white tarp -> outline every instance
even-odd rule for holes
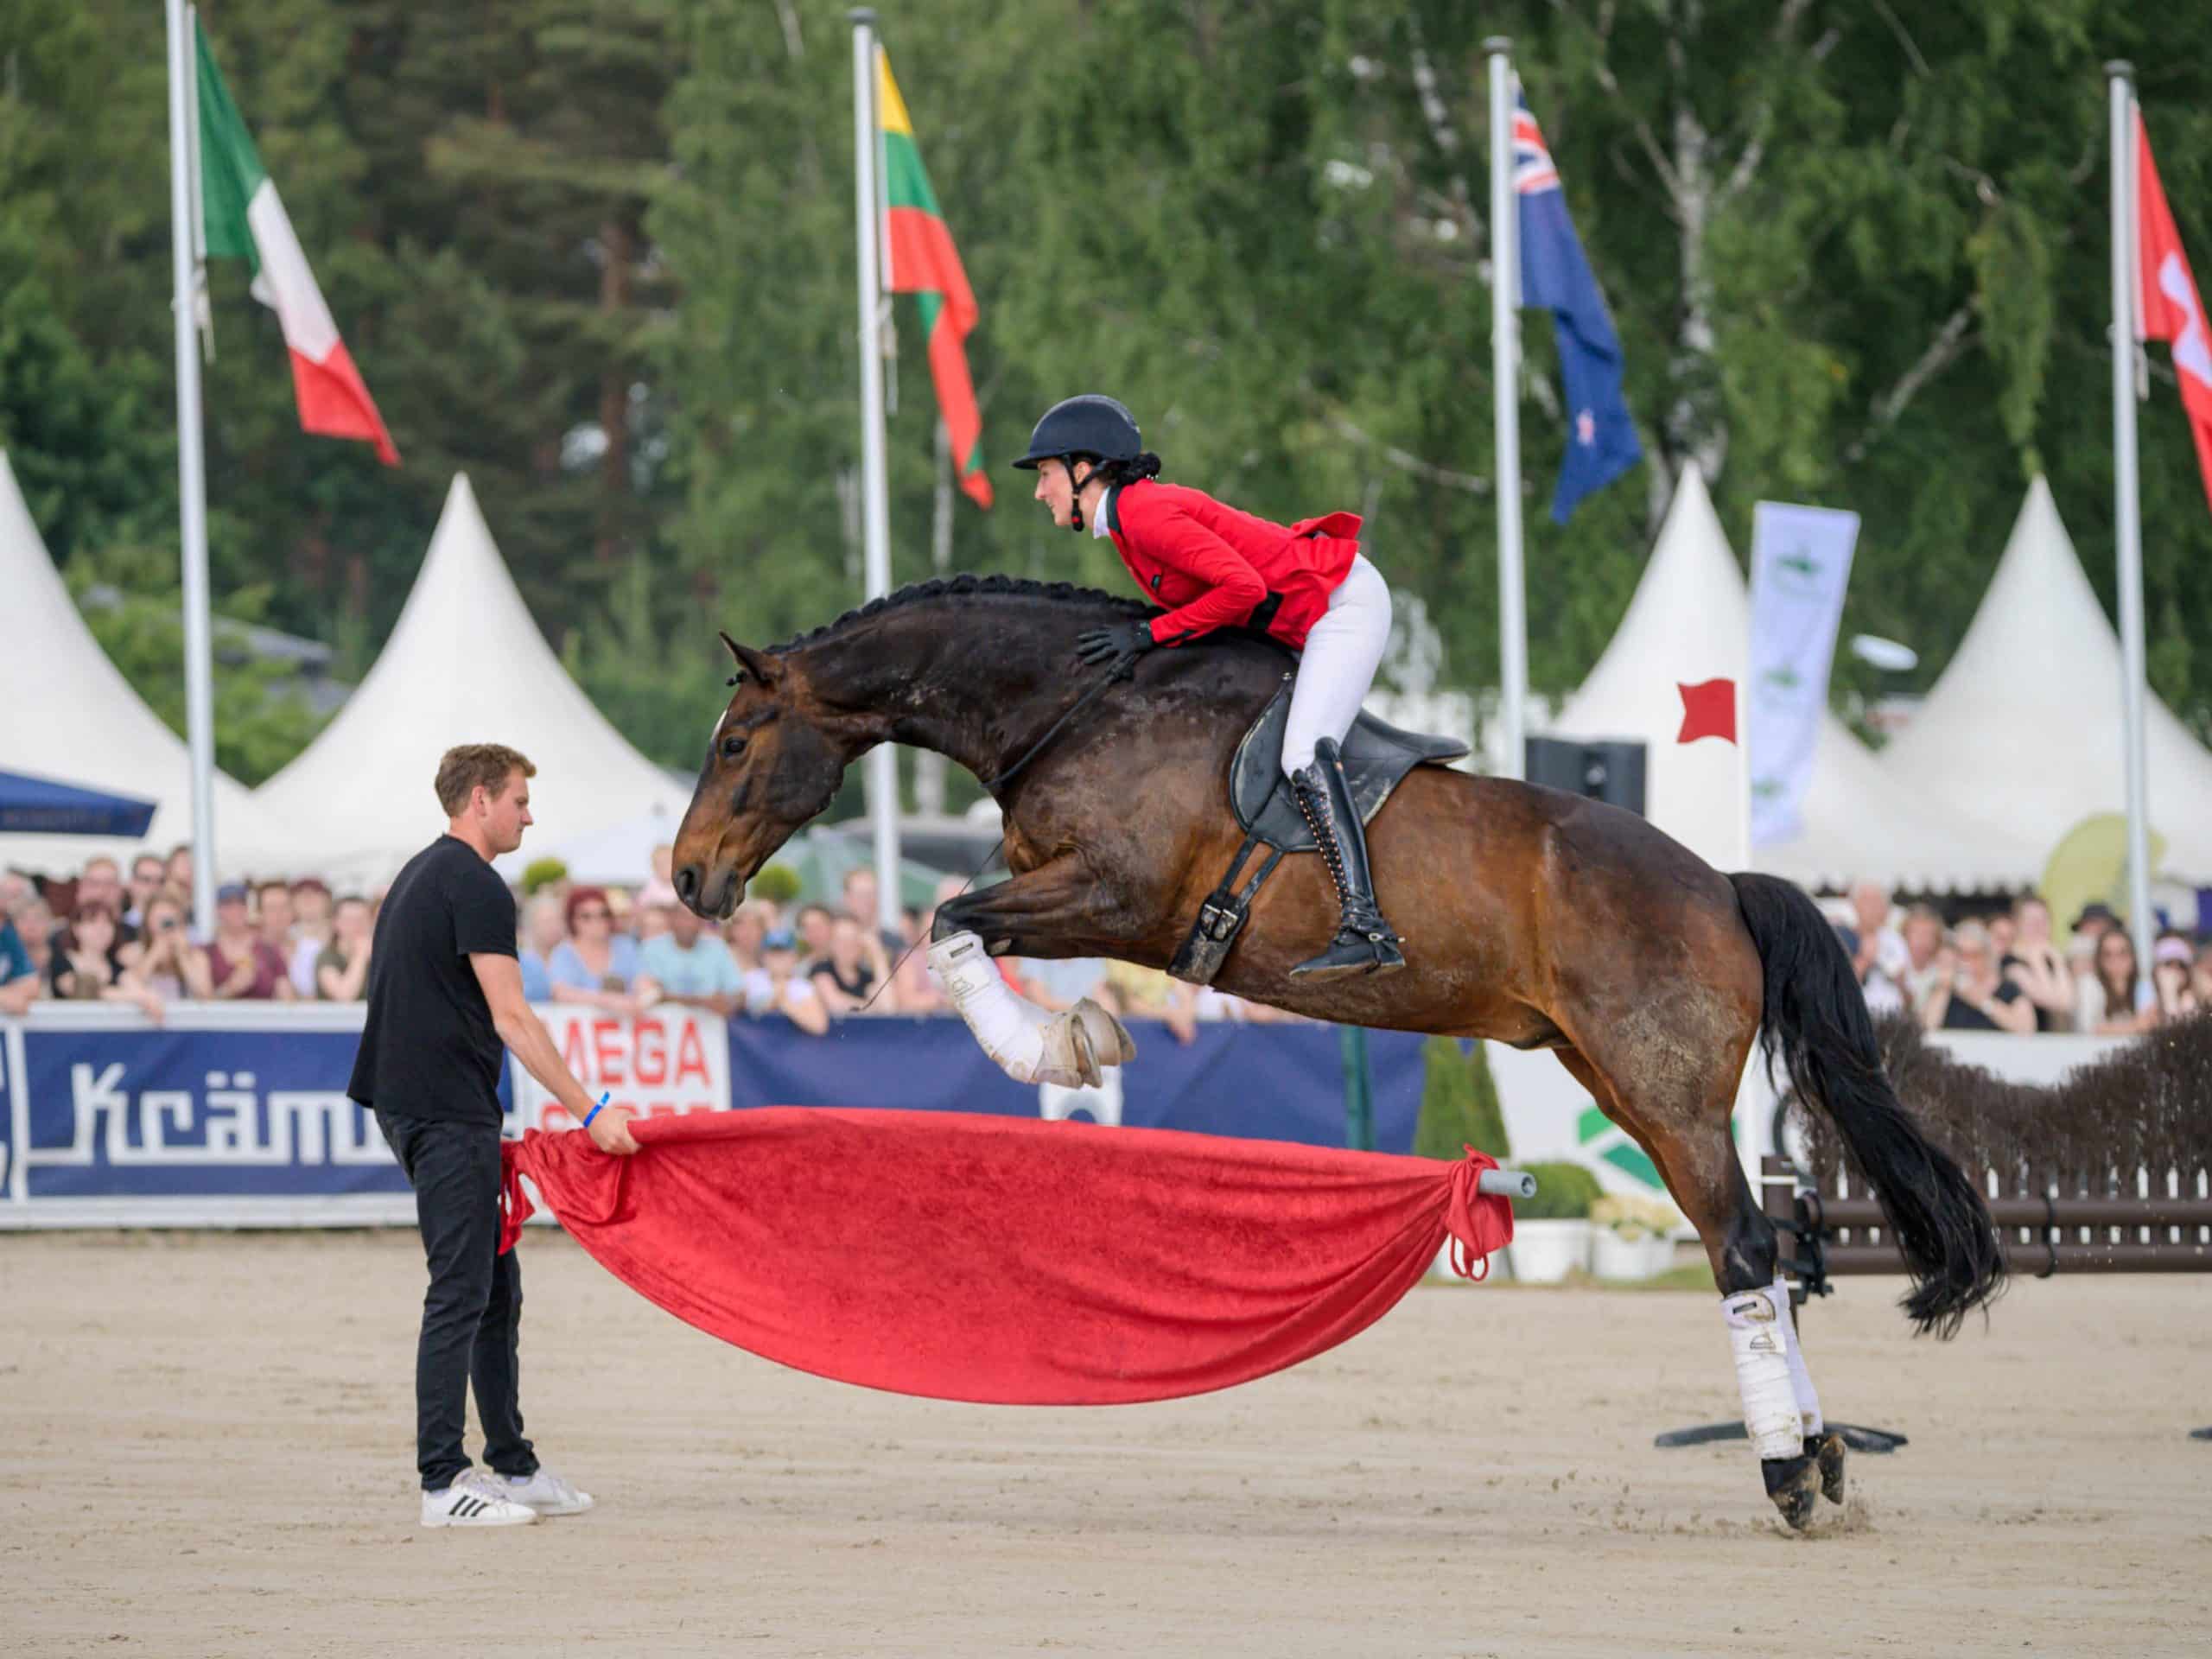
[[[0,456],[0,767],[156,801],[158,805],[143,844],[162,852],[192,839],[191,773],[188,747],[143,700],[105,652],[77,610],[28,510],[4,452]],[[281,847],[273,844],[263,813],[242,785],[216,773],[216,868],[222,875],[284,874]],[[92,855],[128,857],[137,845],[114,837],[0,836],[0,865],[66,877]]]
[[[2117,638],[2080,564],[2044,479],[2031,482],[1999,565],[1964,640],[1915,717],[1879,757],[1884,772],[1916,796],[2007,830],[2028,842],[2040,862],[2085,817],[2125,811],[2121,660]],[[2199,881],[2212,881],[2212,756],[2155,696],[2146,698],[2145,748],[2150,827],[2166,842],[2165,871]],[[2148,556],[2159,556],[2154,536]]]
[[[315,855],[301,863],[349,884],[381,882],[444,828],[433,785],[440,755],[455,743],[500,742],[521,750],[537,768],[531,791],[536,826],[526,835],[522,856],[593,837],[658,810],[678,821],[689,796],[629,745],[570,679],[537,629],[495,545],[465,475],[456,475],[419,575],[393,632],[366,677],[311,747],[257,791],[255,798]],[[702,734],[714,711],[702,709]]]

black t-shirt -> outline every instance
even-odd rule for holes
[[[841,975],[833,959],[826,957],[811,963],[807,970],[809,978],[823,978],[849,997],[865,1000],[874,986],[874,976],[872,967],[865,962],[855,964],[853,979],[849,981]]]
[[[508,889],[489,864],[464,842],[448,834],[411,859],[392,882],[377,920],[366,987],[365,1027],[347,1092],[355,1101],[402,1116],[497,1125],[502,1121],[497,1092],[504,1046],[468,957],[473,953],[517,956],[516,908]]]
[[[2003,1029],[1977,1007],[1967,1002],[1955,987],[1945,1009],[1942,1029],[1992,1031]],[[2025,994],[2016,982],[2005,979],[2000,982],[1990,1000],[2001,1004],[2009,1004],[2022,998]]]

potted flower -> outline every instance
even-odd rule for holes
[[[1509,1253],[1513,1279],[1522,1282],[1553,1283],[1564,1280],[1572,1270],[1588,1268],[1591,1253],[1591,1208],[1602,1194],[1596,1176],[1580,1164],[1562,1161],[1530,1163],[1520,1166],[1535,1179],[1536,1191],[1531,1198],[1514,1201],[1515,1232]]]
[[[1589,1217],[1592,1229],[1592,1272],[1601,1280],[1645,1280],[1663,1272],[1673,1263],[1675,1231],[1683,1224],[1683,1217],[1669,1201],[1654,1196],[1606,1194],[1592,1205]]]

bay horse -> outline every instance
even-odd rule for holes
[[[1885,1077],[1863,998],[1836,934],[1805,893],[1770,875],[1719,873],[1636,813],[1548,788],[1421,765],[1405,776],[1368,831],[1376,888],[1402,934],[1407,967],[1386,979],[1356,975],[1317,984],[1287,974],[1334,933],[1338,897],[1319,857],[1289,857],[1262,890],[1216,982],[1233,994],[1320,1019],[1548,1048],[1650,1158],[1703,1243],[1717,1281],[1765,1489],[1792,1527],[1808,1523],[1816,1492],[1842,1501],[1842,1440],[1816,1428],[1818,1413],[1777,1276],[1777,1237],[1748,1185],[1730,1129],[1740,1076],[1761,1038],[1802,1100],[1823,1108],[1878,1196],[1913,1280],[1903,1309],[1918,1329],[1947,1337],[2002,1286],[2005,1263],[1983,1196],[1905,1110]],[[1100,690],[1074,654],[1081,631],[1158,613],[1138,600],[1010,578],[962,576],[912,586],[773,649],[729,644],[738,671],[673,849],[675,888],[702,917],[727,917],[770,855],[830,804],[850,762],[887,741],[941,753],[985,781],[1002,809],[1008,880],[941,906],[935,937],[974,933],[990,954],[1038,958],[1106,957],[1164,969],[1243,838],[1226,798],[1232,753],[1296,658],[1265,636],[1233,630],[1140,658],[1127,682]]]

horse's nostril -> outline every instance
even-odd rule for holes
[[[674,872],[673,883],[678,898],[689,906],[697,894],[701,879],[697,866],[687,865]]]

